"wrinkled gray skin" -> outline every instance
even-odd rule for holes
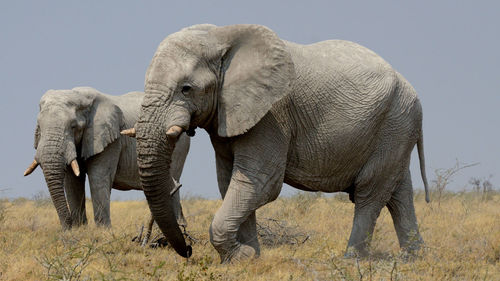
[[[96,225],[111,226],[110,213],[110,198],[111,188],[122,190],[142,190],[140,183],[136,158],[136,139],[120,135],[120,130],[132,126],[137,120],[144,95],[142,92],[133,92],[120,96],[105,95],[90,87],[80,87],[70,90],[49,90],[42,96],[35,134],[35,159],[42,167],[49,192],[64,230],[87,223],[85,208],[85,175],[88,176]],[[183,135],[180,140],[180,146],[173,152],[172,175],[178,182],[189,147],[189,137]],[[179,199],[179,191],[172,197],[176,218],[185,225]],[[79,177],[75,176],[69,164],[75,159],[77,159],[81,172]]]
[[[174,187],[169,177],[168,165],[175,143],[175,127],[190,130],[200,126],[208,132],[215,151],[218,185],[224,202],[215,215],[210,228],[210,240],[224,263],[258,256],[260,252],[256,229],[256,209],[277,198],[284,182],[301,190],[329,192],[347,191],[355,204],[353,226],[346,253],[347,256],[366,255],[377,217],[385,205],[390,210],[401,247],[408,250],[417,250],[423,241],[419,233],[414,210],[409,166],[411,150],[418,144],[422,174],[425,179],[421,123],[422,119],[421,106],[413,87],[386,62],[373,52],[355,43],[337,40],[325,41],[309,45],[301,45],[279,39],[275,33],[265,27],[256,25],[237,25],[221,27],[210,25],[198,25],[180,31],[167,37],[159,46],[146,73],[145,90],[146,94],[138,122],[135,127],[137,131],[139,168],[144,191],[158,224],[177,252],[184,256],[189,255],[186,245],[172,213],[171,200],[161,195]]]

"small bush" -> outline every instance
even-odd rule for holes
[[[59,254],[51,256],[44,254],[40,257],[37,258],[38,262],[46,269],[47,280],[80,280],[83,271],[89,264],[92,255],[97,251],[95,243],[90,243],[86,245],[81,245],[77,244],[72,246],[69,250]]]
[[[257,223],[257,230],[259,238],[260,243],[267,246],[274,247],[282,245],[299,245],[304,243],[308,240],[310,236],[308,233],[301,230],[295,226],[290,226],[286,221],[269,218],[262,218]]]
[[[435,170],[435,174],[436,178],[432,181],[433,185],[431,187],[431,192],[437,193],[437,200],[439,206],[441,204],[441,200],[445,191],[446,187],[452,182],[452,178],[455,174],[464,169],[467,168],[478,165],[480,163],[467,164],[461,163],[457,160],[455,165],[452,167],[447,169],[441,168]]]

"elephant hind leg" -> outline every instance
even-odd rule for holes
[[[423,243],[423,240],[419,232],[415,212],[413,201],[413,192],[410,174],[409,170],[407,170],[401,184],[394,191],[391,198],[387,204],[387,205],[392,217],[399,242],[402,249],[410,253],[418,251]]]
[[[377,202],[372,202],[367,204],[360,204],[356,203],[352,229],[351,233],[346,250],[345,257],[349,258],[354,257],[361,256],[361,257],[369,255],[369,247],[377,219],[384,205]]]
[[[382,159],[399,159],[399,157],[389,157],[396,155],[377,154],[365,165],[355,182],[354,193],[354,199],[355,207],[353,223],[351,234],[349,239],[345,257],[365,256],[369,254],[369,247],[373,234],[376,222],[381,211],[391,198],[392,193],[403,175],[397,161],[385,161]]]

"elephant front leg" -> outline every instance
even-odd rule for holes
[[[212,143],[216,152],[217,177],[221,194],[223,198],[222,207],[217,211],[210,227],[210,241],[221,257],[221,262],[226,263],[260,256],[260,248],[257,236],[256,219],[255,211],[260,207],[276,199],[281,190],[285,171],[289,139],[278,128],[269,114],[264,119],[248,133],[230,141],[222,140],[217,137],[211,136]]]
[[[212,244],[219,253],[222,263],[226,263],[243,260],[260,256],[260,248],[257,236],[255,211],[260,207],[272,201],[276,198],[280,191],[284,172],[284,168],[276,170],[272,173],[265,173],[253,174],[259,176],[259,178],[246,176],[243,171],[236,168],[223,201],[221,208],[217,211],[210,227],[210,240]],[[245,173],[250,173],[246,169]]]
[[[237,235],[237,239],[241,244],[248,245],[254,250],[254,257],[260,257],[260,247],[257,234],[258,236],[256,225],[256,213],[254,210],[248,217],[241,225]]]
[[[93,208],[94,214],[94,220],[96,225],[100,226],[111,227],[110,210],[110,200],[111,186],[111,182],[108,178],[90,177],[89,175],[90,188]]]
[[[259,256],[260,248],[257,238],[257,233],[252,231],[253,227],[249,224],[255,223],[250,217],[254,214],[256,209],[262,204],[254,204],[249,197],[242,199],[240,194],[233,193],[230,188],[228,192],[221,208],[217,211],[210,227],[210,241],[219,254],[222,263],[228,263],[232,261],[239,261]],[[250,231],[243,235],[240,229]],[[246,196],[255,196],[257,195],[247,193]]]
[[[73,226],[87,225],[86,209],[85,206],[85,174],[83,173],[77,178],[71,171],[67,171],[65,177],[65,182],[64,186],[67,199],[70,211]]]
[[[92,201],[94,213],[94,222],[99,226],[111,227],[110,208],[110,199],[111,189],[115,176],[120,154],[120,147],[119,142],[116,141],[108,146],[105,151],[91,158],[87,163],[87,167]]]

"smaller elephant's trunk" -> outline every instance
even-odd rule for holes
[[[65,166],[63,161],[58,161],[56,162],[43,162],[42,167],[51,198],[58,214],[61,225],[64,230],[70,229],[72,225],[72,222],[64,191]]]
[[[68,142],[63,133],[55,129],[45,131],[45,137],[40,140],[37,147],[37,152],[34,160],[41,165],[50,195],[57,212],[61,225],[64,230],[70,229],[72,226],[72,221],[70,212],[66,198],[64,188],[64,182],[68,166],[71,162],[71,168],[78,177],[80,173],[76,159],[76,151],[73,142]]]

